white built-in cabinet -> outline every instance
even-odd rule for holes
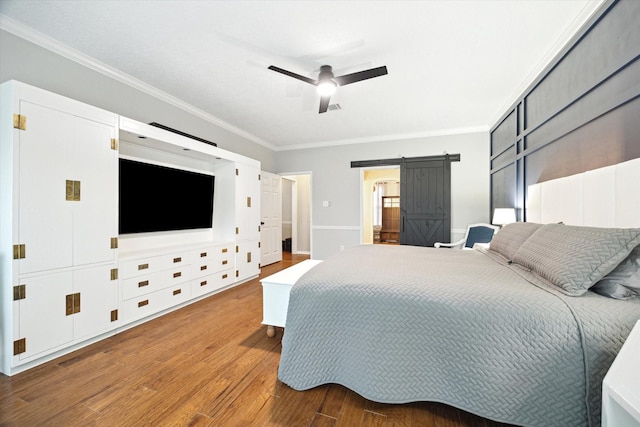
[[[0,196],[1,206],[0,231],[2,274],[2,372],[10,373],[20,366],[29,364],[47,355],[114,329],[118,323],[114,315],[118,308],[117,251],[117,168],[118,153],[114,145],[117,138],[118,116],[20,83],[8,83],[1,86],[2,107],[0,152],[1,164]]]
[[[227,288],[258,276],[260,267],[260,162],[15,81],[0,84],[0,301],[1,309],[0,344],[0,372],[11,375]],[[120,156],[211,173],[216,177],[213,228],[199,231],[118,235],[118,160]]]

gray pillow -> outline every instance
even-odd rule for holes
[[[611,272],[593,286],[591,290],[602,295],[617,299],[627,299],[640,296],[640,245],[632,251],[630,255]]]
[[[543,224],[524,222],[517,222],[515,223],[507,224],[496,234],[494,236],[490,244],[490,250],[494,251],[502,255],[508,260],[512,260],[515,253],[525,240],[526,240]]]
[[[512,261],[532,271],[552,283],[562,292],[571,296],[578,296],[584,294],[592,286],[621,263],[640,242],[640,229],[603,228],[572,226],[557,224],[547,224],[538,228],[518,249],[514,255]]]

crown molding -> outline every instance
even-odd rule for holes
[[[445,136],[484,132],[488,134],[490,128],[487,124],[486,126],[482,126],[459,128],[445,129],[434,131],[400,134],[384,135],[373,137],[366,137],[323,142],[304,144],[290,145],[283,147],[277,147],[274,151],[284,151],[314,148],[321,148],[325,147],[380,142],[390,142],[406,140]]]

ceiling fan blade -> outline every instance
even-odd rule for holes
[[[335,77],[334,80],[341,86],[368,79],[385,75],[387,74],[387,70],[386,66],[384,66],[375,68],[346,75]]]
[[[330,96],[322,96],[320,102],[319,113],[323,113],[327,112],[329,104],[330,98]]]
[[[269,69],[283,74],[297,79],[313,85],[317,85],[317,81],[307,77],[291,72],[275,66],[272,65],[267,68]]]

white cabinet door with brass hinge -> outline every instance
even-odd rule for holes
[[[19,317],[14,326],[14,342],[23,339],[25,344],[21,352],[15,355],[14,366],[55,351],[74,341],[98,335],[115,327],[110,313],[118,307],[118,280],[113,278],[110,266],[99,266],[23,278],[20,286],[22,290],[19,297],[13,301],[14,311]]]

